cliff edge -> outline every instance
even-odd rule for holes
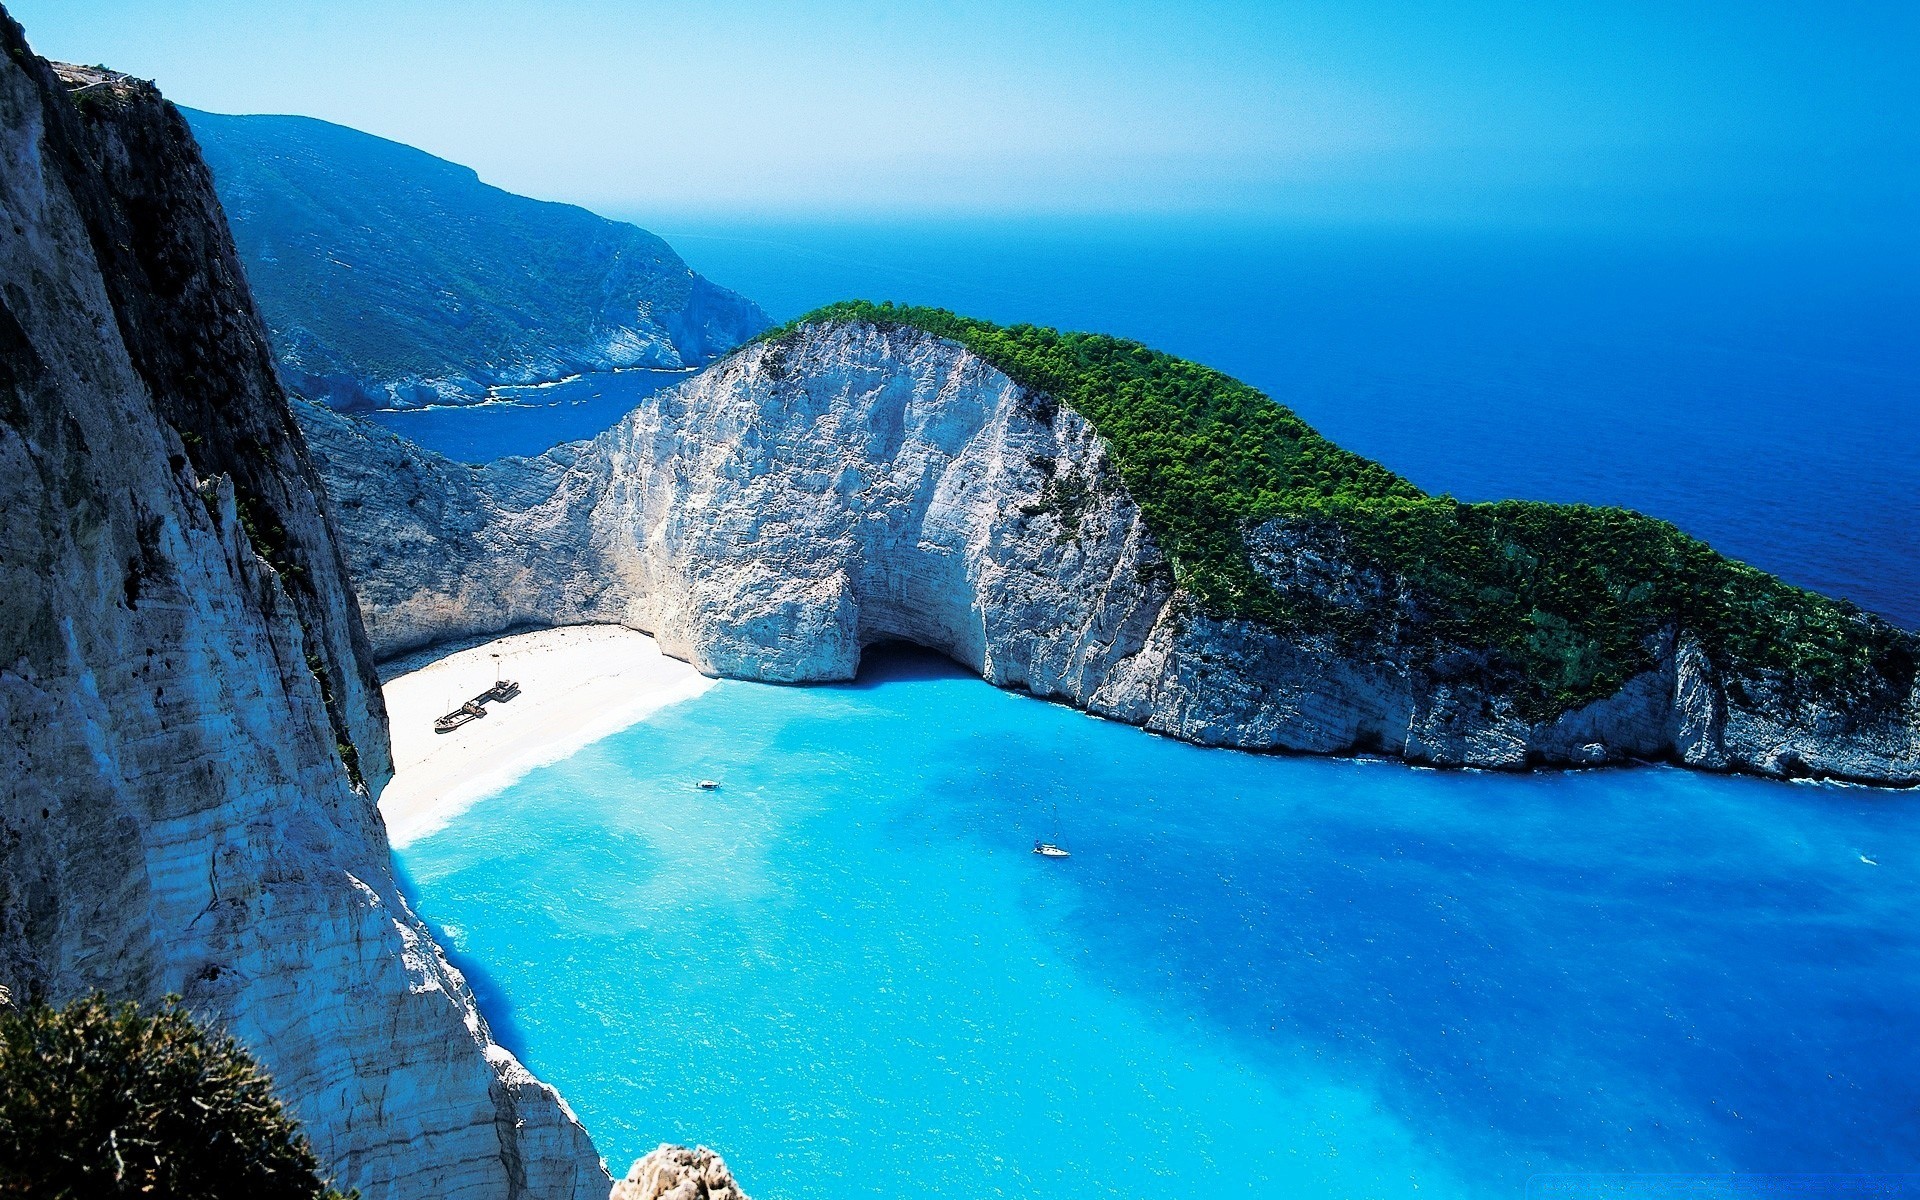
[[[945,653],[989,680],[1197,743],[1271,751],[1388,753],[1423,763],[1507,768],[1665,758],[1692,766],[1907,785],[1920,781],[1920,706],[1913,635],[1720,557],[1669,527],[1614,510],[1454,505],[1330,445],[1245,385],[1111,338],[1073,349],[1049,387],[1021,381],[968,345],[883,309],[809,319],[642,403],[599,439],[482,467],[456,465],[376,428],[302,405],[299,411],[341,513],[344,547],[379,657],[444,639],[538,625],[605,620],[645,631],[709,674],[789,683],[851,678],[864,646],[901,639]],[[1157,410],[1159,380],[1233,403],[1200,413],[1190,442],[1153,443],[1193,414]],[[1302,476],[1310,499],[1297,503],[1256,479],[1254,515],[1207,508],[1261,469]],[[1393,556],[1408,527],[1503,585]],[[984,330],[1049,346],[1061,334],[954,320],[961,336]],[[1276,445],[1248,470],[1236,460],[1273,420]],[[1583,586],[1618,598],[1617,611],[1584,611]],[[1837,665],[1822,679],[1792,668],[1808,654]],[[1775,618],[1794,621],[1791,647],[1767,641]],[[1342,509],[1340,497],[1360,486],[1380,493]],[[1085,377],[1110,394],[1083,396]],[[1107,438],[1082,407],[1117,431]]]
[[[280,387],[206,170],[180,115],[148,85],[93,68],[55,68],[31,54],[17,25],[0,10],[0,505],[0,864],[0,984],[20,998],[58,1001],[91,990],[150,1003],[171,992],[230,1030],[266,1065],[330,1173],[370,1196],[602,1197],[610,1182],[585,1134],[559,1099],[493,1042],[467,988],[398,889],[373,795],[390,774],[386,721],[370,653],[322,489]]]

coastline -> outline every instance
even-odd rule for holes
[[[481,394],[476,398],[349,410],[353,415],[364,416],[374,413],[418,413],[503,407],[542,408],[555,406],[559,401],[528,404],[525,397],[503,393],[545,391],[598,376],[643,373],[669,375],[690,378],[704,368],[697,366],[666,367],[622,366],[596,370],[580,371],[561,377],[517,383],[497,382],[487,384]]]
[[[651,636],[618,626],[581,625],[508,635],[455,651],[385,680],[382,688],[389,715],[395,774],[378,799],[392,847],[400,848],[439,829],[484,796],[505,787],[530,770],[558,760],[665,707],[703,693],[716,683],[688,664],[665,656]],[[486,703],[487,715],[446,734],[434,733],[433,720],[489,688],[497,677],[517,681],[522,691],[511,701]]]

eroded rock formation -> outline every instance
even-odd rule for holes
[[[747,1200],[723,1160],[705,1147],[694,1148],[664,1144],[635,1162],[624,1179],[614,1184],[608,1200]]]

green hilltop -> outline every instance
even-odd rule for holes
[[[1653,665],[1648,638],[1669,626],[1692,631],[1733,689],[1771,675],[1791,688],[1842,698],[1912,681],[1916,638],[1852,606],[1797,587],[1717,552],[1668,523],[1620,508],[1519,501],[1468,503],[1426,493],[1393,471],[1335,445],[1267,395],[1222,373],[1124,339],[1024,325],[1002,326],[938,309],[852,301],[825,306],[763,336],[779,340],[805,325],[848,320],[915,329],[959,343],[1028,389],[1050,396],[1085,417],[1108,444],[1115,466],[1173,567],[1176,580],[1211,616],[1248,619],[1283,632],[1333,635],[1360,653],[1390,634],[1415,655],[1484,648],[1528,715],[1541,719],[1614,693],[1629,678]],[[1405,622],[1402,609],[1334,606],[1305,589],[1278,589],[1256,571],[1245,535],[1276,517],[1336,535],[1356,566],[1373,569],[1403,586],[1419,618]]]

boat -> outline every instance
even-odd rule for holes
[[[709,779],[703,779],[698,782],[697,787],[701,790],[705,790],[709,791],[718,789],[720,785],[717,781]]]
[[[502,702],[511,700],[520,694],[520,685],[514,680],[497,680],[494,684],[455,710],[436,719],[435,726],[436,733],[448,733],[475,719],[487,716],[484,706],[489,701]]]
[[[449,733],[469,722],[487,716],[486,710],[477,702],[469,701],[457,709],[436,719],[434,725],[436,733]]]
[[[1052,830],[1053,838],[1045,840],[1036,839],[1033,848],[1033,853],[1040,856],[1052,858],[1070,858],[1070,853],[1058,844],[1059,816],[1057,803],[1053,809]]]

